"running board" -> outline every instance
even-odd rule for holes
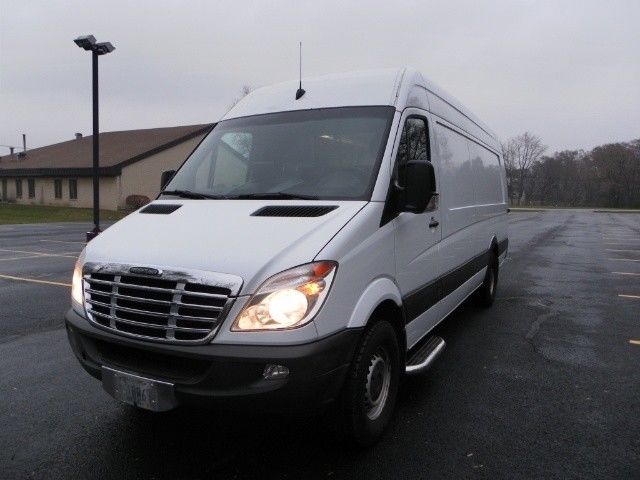
[[[427,369],[435,360],[443,350],[445,346],[445,342],[441,337],[433,336],[419,348],[415,351],[407,361],[405,372],[408,374],[417,374]]]

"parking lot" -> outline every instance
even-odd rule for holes
[[[640,215],[567,210],[510,214],[510,259],[501,270],[498,297],[493,308],[485,311],[467,302],[437,328],[448,346],[431,370],[404,382],[393,423],[381,443],[366,451],[347,451],[331,440],[318,419],[266,417],[257,414],[247,418],[211,411],[176,411],[160,415],[140,414],[110,398],[96,381],[81,369],[67,344],[62,318],[68,307],[72,268],[89,225],[67,224],[0,226],[0,478],[247,478],[640,478]]]

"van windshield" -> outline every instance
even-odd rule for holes
[[[347,107],[273,113],[222,121],[214,128],[187,160],[163,191],[167,194],[178,194],[190,198],[290,198],[368,200],[372,192],[394,113],[394,107]]]

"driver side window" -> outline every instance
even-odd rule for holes
[[[397,177],[398,185],[402,186],[406,185],[406,163],[412,160],[430,160],[427,123],[425,119],[420,117],[409,117],[405,122],[401,136],[396,159]]]

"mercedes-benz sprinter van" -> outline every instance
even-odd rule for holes
[[[494,300],[499,271],[508,248],[505,170],[496,136],[462,105],[414,70],[400,69],[306,78],[301,86],[292,81],[252,91],[217,123],[176,172],[164,172],[160,196],[90,241],[79,257],[73,276],[72,307],[65,318],[69,340],[80,363],[115,398],[143,409],[166,411],[179,405],[200,404],[255,412],[324,409],[355,443],[366,446],[379,438],[391,417],[402,376],[426,369],[445,345],[431,330],[471,294],[488,307]]]

